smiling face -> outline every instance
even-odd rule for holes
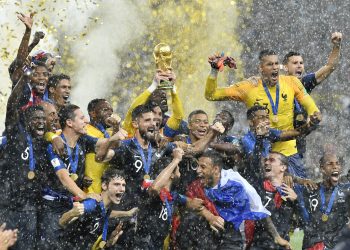
[[[264,159],[264,172],[265,178],[270,179],[270,180],[275,178],[279,176],[285,172],[287,168],[281,161],[280,157],[282,157],[278,154],[272,153],[270,153],[268,157]]]
[[[30,79],[31,86],[32,86],[34,90],[37,95],[42,96],[44,95],[45,91],[48,81],[49,73],[45,66],[37,66],[33,71],[33,72]]]
[[[62,106],[68,103],[69,102],[68,100],[70,96],[71,88],[70,80],[66,79],[61,79],[63,80],[60,80],[55,88],[53,87],[50,88],[50,92],[53,92],[53,96],[54,100],[57,105]]]
[[[81,109],[76,109],[74,112],[74,118],[72,119],[68,119],[66,122],[67,126],[68,126],[73,129],[76,133],[80,135],[84,135],[87,133],[86,130],[86,126],[88,123],[88,121]]]
[[[258,125],[262,124],[266,126],[268,127],[266,128],[270,128],[270,123],[269,116],[266,109],[264,110],[259,110],[255,111],[253,116],[251,120],[248,121],[250,126],[251,130],[255,131]]]
[[[161,90],[156,89],[151,95],[150,98],[150,102],[152,102],[156,107],[156,105],[159,106],[162,112],[165,113],[168,111],[167,96],[166,92]]]
[[[284,65],[285,70],[289,76],[290,75],[297,77],[300,81],[301,80],[304,73],[304,64],[302,56],[292,56],[288,58],[288,60],[287,64]]]
[[[209,125],[208,116],[205,114],[196,114],[192,116],[190,121],[188,125],[190,131],[190,135],[191,135],[196,139],[198,140],[202,138],[207,134],[209,129]]]
[[[321,172],[323,176],[324,181],[325,181],[332,185],[332,186],[336,186],[338,184],[341,172],[341,168],[342,169],[340,164],[339,159],[335,154],[328,154],[324,156],[323,161],[321,164]]]
[[[226,132],[232,129],[234,122],[233,118],[225,111],[222,111],[216,115],[215,118],[216,121],[220,121],[224,127]]]
[[[154,114],[154,118],[156,126],[156,129],[159,130],[162,123],[163,118],[163,114],[161,108],[159,106],[155,106],[152,110]]]
[[[102,183],[102,188],[103,192],[106,192],[107,196],[110,201],[111,202],[115,204],[119,204],[125,192],[126,184],[125,179],[124,179],[121,177],[114,177],[107,185],[106,183]]]
[[[270,86],[272,86],[276,85],[278,81],[279,71],[279,65],[278,56],[276,55],[268,55],[263,57],[261,62],[260,65],[260,70],[262,77],[263,81],[267,82]]]
[[[196,172],[197,172],[197,176],[200,180],[203,186],[208,187],[213,187],[214,185],[214,181],[215,175],[217,175],[219,170],[220,173],[220,169],[218,166],[214,166],[213,162],[212,161],[209,157],[200,157],[198,162],[198,166]]]
[[[59,129],[60,129],[58,114],[56,109],[55,106],[49,103],[45,102],[41,102],[41,104],[40,104],[44,109],[46,120],[47,131],[54,132]]]
[[[41,110],[35,110],[29,118],[29,120],[27,124],[27,130],[30,131],[32,137],[40,138],[43,137],[43,136],[45,132],[46,121],[45,120],[45,113]]]
[[[113,109],[111,105],[106,101],[102,100],[104,101],[101,101],[96,105],[95,110],[92,115],[92,119],[96,120],[98,123],[102,123],[105,127],[108,127],[106,123],[105,122],[107,118],[111,117],[111,116],[113,113]]]
[[[147,141],[153,141],[155,138],[156,126],[156,122],[154,118],[154,113],[152,112],[148,112],[140,115],[136,120],[132,122],[134,127],[134,128],[138,129],[135,131],[140,134],[141,138],[142,138]]]

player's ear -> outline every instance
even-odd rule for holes
[[[72,119],[67,119],[66,122],[66,126],[70,127],[70,129],[73,125],[73,123]]]
[[[136,129],[140,128],[139,127],[137,118],[136,120],[132,121],[132,127]]]
[[[101,188],[102,186],[102,190],[105,191],[109,188],[108,187],[107,183],[103,182]]]

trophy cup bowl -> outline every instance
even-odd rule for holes
[[[156,45],[154,49],[153,54],[156,64],[157,69],[159,69],[165,72],[173,71],[171,65],[172,61],[172,53],[171,49],[169,45],[164,43],[160,43]],[[169,89],[173,89],[173,83],[170,78],[168,81],[161,80],[160,85],[159,83],[158,89],[162,89],[165,90]]]

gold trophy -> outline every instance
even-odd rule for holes
[[[160,43],[155,46],[153,53],[153,55],[155,59],[157,69],[159,69],[165,72],[172,71],[171,62],[172,64],[172,53],[171,49],[169,45],[164,43]],[[173,87],[173,83],[170,78],[170,80],[168,81],[161,80],[160,85],[159,83],[158,89],[172,89]]]

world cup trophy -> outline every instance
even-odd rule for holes
[[[155,59],[157,69],[159,69],[165,72],[173,71],[172,70],[171,64],[172,62],[172,53],[171,49],[169,45],[164,43],[160,43],[155,46],[153,53],[153,55]],[[169,81],[161,80],[161,81],[158,87],[158,89],[173,89],[173,84],[172,79],[167,80]]]

